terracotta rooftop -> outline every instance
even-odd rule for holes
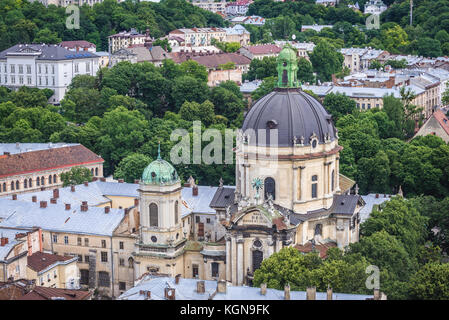
[[[279,52],[283,49],[278,46],[273,44],[260,44],[262,45],[245,46],[244,48],[248,50],[250,53],[258,55],[259,54],[279,53]]]
[[[449,120],[441,110],[436,110],[433,114],[433,115],[440,125],[449,136]]]
[[[67,289],[56,288],[40,287],[35,287],[33,290],[17,299],[18,300],[86,300],[90,297],[92,293],[88,291]]]
[[[309,253],[315,251],[319,253],[320,258],[324,258],[327,257],[327,250],[330,248],[337,247],[336,243],[332,242],[316,244],[314,249],[310,242],[308,242],[304,245],[300,245],[298,244],[294,246],[297,250],[303,253]]]
[[[64,41],[59,44],[61,47],[68,48],[84,47],[91,48],[96,48],[96,45],[90,42],[83,40],[77,40],[75,41]]]
[[[37,272],[39,272],[54,264],[58,262],[62,262],[73,259],[73,257],[69,256],[63,256],[54,254],[50,254],[42,252],[36,252],[29,256],[27,258],[27,263],[28,267]]]
[[[43,150],[33,151],[15,154],[5,155],[0,155],[0,178],[18,174],[28,173],[59,168],[69,167],[87,164],[104,162],[104,160],[93,152],[82,145],[73,145],[71,146],[63,147]]]

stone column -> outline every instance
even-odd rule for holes
[[[293,166],[293,180],[292,197],[292,209],[294,206],[294,204],[297,199],[297,195],[298,181],[298,167]]]
[[[245,175],[246,179],[245,177],[246,182],[245,180],[246,188],[245,186],[246,190],[246,196],[249,197],[250,197],[250,183],[249,170],[249,166],[251,165],[247,164],[245,166]]]
[[[237,266],[237,251],[236,240],[235,236],[232,236],[231,239],[231,267],[230,265],[231,271],[231,281],[233,285],[237,285],[237,273],[238,269]]]
[[[243,238],[239,238],[238,240],[237,238],[237,285],[239,286],[243,285],[243,276],[244,272],[243,257],[243,242],[244,242]]]
[[[226,281],[232,281],[231,276],[231,267],[232,263],[231,256],[231,237],[228,235],[225,236],[226,242]]]

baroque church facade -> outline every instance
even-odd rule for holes
[[[219,186],[210,204],[216,212],[215,232],[220,236],[216,241],[199,243],[189,240],[189,235],[183,228],[180,215],[182,201],[180,180],[173,166],[159,157],[144,170],[139,188],[140,234],[133,253],[135,264],[136,279],[148,272],[163,273],[174,277],[179,274],[184,278],[215,279],[226,280],[234,285],[251,284],[255,270],[259,268],[263,260],[284,247],[293,246],[304,253],[316,250],[324,253],[330,247],[344,247],[359,240],[359,212],[364,204],[361,196],[348,192],[355,183],[339,173],[339,155],[342,148],[338,144],[338,134],[330,116],[317,100],[301,90],[297,78],[297,60],[295,51],[286,45],[277,58],[278,83],[276,89],[258,100],[246,115],[241,132],[237,137],[236,156],[236,188]]]

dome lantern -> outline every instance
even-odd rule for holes
[[[145,168],[143,172],[141,181],[143,184],[160,185],[172,185],[179,182],[179,176],[178,176],[175,168],[168,162],[162,159],[160,152],[160,144],[159,142],[158,151],[158,155],[156,160],[152,162]]]
[[[277,58],[277,62],[278,82],[277,87],[282,88],[299,88],[299,83],[297,79],[297,75],[298,67],[297,62],[296,53],[294,49],[286,44],[279,54]]]

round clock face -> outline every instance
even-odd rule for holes
[[[151,237],[152,242],[157,242],[157,238],[154,236]]]
[[[317,144],[317,140],[313,140],[312,143],[312,147],[315,148],[316,148]]]

